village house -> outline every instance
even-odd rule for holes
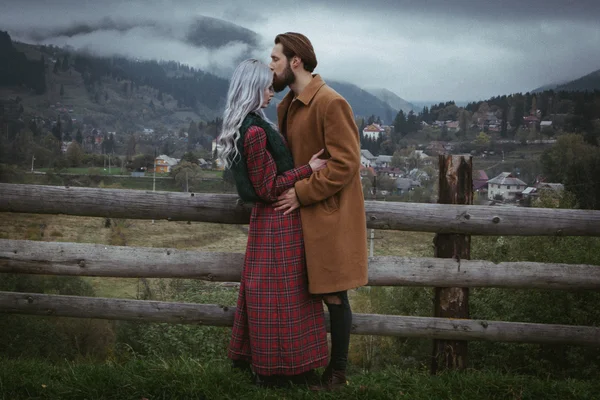
[[[394,178],[400,177],[405,174],[404,170],[398,167],[386,167],[378,169],[378,173],[381,175],[382,174]]]
[[[477,170],[473,172],[473,191],[479,193],[483,192],[487,192],[489,178],[484,170]]]
[[[406,193],[416,187],[420,187],[421,185],[420,181],[411,179],[409,178],[403,178],[401,177],[396,179],[395,184],[396,192],[401,195],[402,194]]]
[[[169,173],[173,167],[174,167],[178,164],[180,160],[178,159],[173,158],[166,155],[161,155],[155,158],[156,172],[159,173]]]
[[[365,150],[361,149],[361,165],[362,165],[366,167],[370,167],[375,166],[375,162],[377,158],[368,150]]]
[[[511,201],[517,199],[526,188],[527,184],[513,175],[511,172],[504,172],[488,181],[488,200],[496,200],[498,197],[506,201]]]
[[[446,121],[445,127],[446,126],[449,132],[456,132],[460,130],[460,126],[458,121]]]
[[[533,115],[530,115],[523,118],[524,124],[526,126],[530,128],[537,128],[537,127],[540,122],[539,118],[538,117]]]
[[[380,155],[376,157],[375,162],[375,167],[378,168],[386,168],[390,166],[392,161],[392,156],[388,155]]]
[[[435,141],[431,141],[429,145],[427,146],[426,151],[427,149],[430,154],[436,155],[443,154],[448,154],[453,149],[453,145],[448,142]]]
[[[378,139],[381,134],[382,136],[385,132],[385,128],[377,124],[370,124],[363,129],[363,135],[365,138]]]
[[[61,144],[61,151],[62,153],[66,153],[68,149],[72,142],[73,141],[62,141]]]

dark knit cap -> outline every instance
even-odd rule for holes
[[[275,39],[275,44],[281,44],[283,48],[283,52],[286,58],[290,59],[295,56],[297,56],[303,61],[304,69],[310,72],[313,72],[317,65],[317,59],[312,45],[309,39],[305,35],[294,32],[287,32],[282,34],[277,35]]]

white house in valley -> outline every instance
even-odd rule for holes
[[[368,137],[374,139],[378,139],[380,135],[385,133],[385,129],[379,125],[377,124],[370,124],[363,129],[363,135],[366,139]]]
[[[375,166],[375,163],[377,159],[377,157],[372,154],[369,150],[361,149],[361,164],[365,167],[370,167]]]
[[[488,181],[488,200],[494,200],[499,194],[503,200],[515,200],[517,195],[527,188],[527,184],[513,175],[509,172],[504,172]]]

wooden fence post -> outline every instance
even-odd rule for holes
[[[472,162],[472,157],[445,155],[439,155],[439,187],[438,204],[452,204],[473,205]],[[435,287],[434,292],[434,317],[469,319],[469,310],[468,303],[469,289],[460,287],[444,288]],[[464,369],[467,365],[467,341],[443,340],[434,340],[431,367],[431,373],[436,374],[438,370],[447,369]],[[458,265],[460,269],[460,260],[470,259],[470,245],[471,239],[470,235],[458,234],[436,234],[434,239],[435,251],[435,257],[442,258],[453,258],[459,261]],[[466,214],[461,217],[469,220],[470,215]]]

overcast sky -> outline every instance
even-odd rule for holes
[[[97,22],[107,18],[130,26],[122,30],[110,29],[69,37],[54,37],[43,42],[88,49],[100,55],[118,54],[151,59],[172,59],[201,68],[229,68],[249,46],[235,42],[218,49],[197,48],[182,40],[193,18],[200,16],[220,18],[252,30],[259,34],[263,41],[253,54],[267,62],[274,36],[287,30],[305,33],[313,42],[319,63],[316,71],[326,78],[348,81],[362,87],[385,87],[409,101],[479,100],[498,95],[531,90],[541,85],[574,79],[600,68],[600,0],[370,0],[301,0],[244,1],[228,0],[118,0],[0,0],[0,30],[8,30],[15,39],[31,42],[56,28],[67,28],[76,24]]]

